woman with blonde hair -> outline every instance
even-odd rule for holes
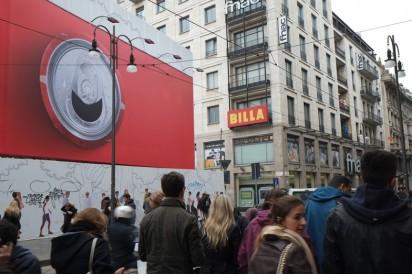
[[[312,252],[303,237],[304,233],[304,227],[306,223],[304,216],[304,203],[299,199],[293,196],[285,196],[274,202],[271,212],[271,217],[274,223],[263,228],[256,241],[256,249],[249,264],[249,274],[317,274],[316,264]]]
[[[21,210],[20,210],[18,202],[16,200],[12,200],[9,205],[6,209],[4,213],[3,219],[7,220],[8,221],[16,226],[18,230],[18,233],[20,233],[21,226],[20,222],[21,216]]]
[[[206,220],[203,229],[203,235],[202,239],[207,260],[205,265],[202,269],[202,273],[207,274],[233,274],[238,273],[237,254],[241,239],[241,233],[235,222],[233,210],[230,200],[227,195],[219,195],[212,203]]]
[[[106,230],[108,222],[106,216],[99,210],[95,208],[88,208],[77,213],[73,219],[67,233],[52,239],[51,256],[51,266],[55,269],[57,274],[82,273],[89,273],[113,274],[114,272],[111,263],[110,251],[108,242],[102,237]]]

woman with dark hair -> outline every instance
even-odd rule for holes
[[[42,218],[42,223],[41,225],[39,237],[44,237],[43,233],[42,232],[44,226],[47,221],[48,225],[48,234],[53,234],[50,229],[51,223],[50,219],[51,211],[49,203],[50,197],[47,195],[44,200],[43,203],[42,209],[43,213]]]
[[[239,251],[238,257],[238,261],[240,269],[240,273],[248,273],[248,263],[254,251],[255,247],[255,242],[257,237],[261,231],[264,226],[272,222],[269,217],[271,207],[274,202],[279,198],[286,195],[285,191],[278,189],[272,189],[266,194],[264,202],[262,208],[262,210],[258,212],[256,217],[251,221],[245,230],[244,233]]]
[[[71,221],[77,212],[77,210],[74,205],[69,202],[68,201],[61,209],[62,213],[63,211],[64,218],[64,222],[61,228],[61,230],[63,233],[67,232],[68,229],[71,223]]]
[[[88,208],[76,214],[73,219],[72,224],[69,228],[67,233],[52,239],[51,256],[51,266],[55,269],[57,274],[82,273],[86,273],[113,274],[114,272],[111,263],[110,251],[108,242],[102,237],[107,228],[107,219],[105,215],[96,208]],[[89,262],[91,259],[91,265]]]
[[[304,233],[304,229],[306,222],[304,216],[304,204],[300,199],[293,196],[287,196],[278,199],[273,205],[271,212],[271,217],[274,223],[263,228],[256,241],[256,248],[249,263],[248,274],[268,274],[277,273],[300,274],[318,274],[314,257],[308,245],[303,237]]]
[[[218,195],[211,204],[210,211],[203,228],[203,235],[202,239],[205,253],[207,259],[205,264],[201,271],[202,274],[238,274],[237,258],[237,254],[241,238],[240,230],[236,224],[232,206],[229,198],[225,195]]]

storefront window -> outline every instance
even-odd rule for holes
[[[320,180],[321,186],[327,186],[329,181],[329,174],[323,173],[320,176]]]
[[[327,143],[319,142],[319,153],[320,153],[319,157],[320,165],[324,166],[328,166],[329,165],[328,160],[328,148]]]
[[[288,161],[291,162],[299,162],[299,138],[294,136],[288,136]]]
[[[290,171],[289,174],[288,183],[290,188],[299,188],[300,186],[300,173],[295,171]]]
[[[306,176],[306,187],[308,188],[312,188],[315,184],[315,178],[316,174],[312,173],[307,173]]]
[[[257,136],[245,138],[237,139],[234,140],[235,156],[235,165],[243,165],[255,163],[270,163],[274,161],[273,148],[273,135],[264,135],[262,136]]]
[[[339,146],[337,145],[332,145],[332,161],[333,167],[338,168],[340,167],[340,159]]]
[[[305,145],[305,163],[308,164],[315,164],[315,156],[314,141],[310,139],[305,139],[304,143]]]

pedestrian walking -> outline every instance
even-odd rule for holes
[[[93,208],[88,208],[77,213],[67,233],[52,239],[51,254],[50,262],[57,274],[89,273],[110,274],[114,273],[111,261],[110,251],[108,242],[104,240],[103,235],[106,231],[107,227],[107,217],[97,209]],[[89,259],[93,262],[89,266]]]
[[[69,203],[68,203],[62,207],[61,210],[63,212],[64,218],[64,222],[61,228],[61,230],[63,233],[67,232],[68,229],[71,223],[71,221],[77,212],[77,210],[73,204]]]
[[[292,196],[284,196],[275,201],[271,210],[271,217],[274,223],[263,228],[256,241],[256,249],[251,258],[248,269],[248,274],[270,274],[277,273],[300,274],[318,274],[314,257],[308,245],[302,236],[304,235],[304,227],[306,223],[304,215],[304,204],[299,198]]]
[[[203,229],[203,235],[202,240],[206,257],[206,262],[201,272],[203,274],[234,274],[238,273],[237,255],[241,239],[241,232],[235,221],[234,214],[234,210],[229,198],[225,195],[218,195],[212,203],[210,209],[209,214],[205,222]]]
[[[255,249],[255,243],[257,238],[263,227],[271,223],[272,222],[269,216],[273,204],[277,199],[286,195],[287,194],[283,190],[275,189],[274,188],[266,194],[264,202],[262,206],[262,210],[258,212],[257,216],[249,223],[244,232],[239,250],[238,259],[240,273],[248,273],[248,263]]]
[[[138,236],[137,229],[132,222],[132,219],[135,213],[134,209],[128,206],[120,206],[115,209],[114,214],[115,221],[109,226],[108,233],[111,248],[112,264],[115,270],[123,267],[128,274],[137,273],[137,258],[134,254],[135,241],[137,236]]]
[[[410,274],[412,267],[412,208],[408,205],[408,201],[400,200],[393,191],[396,182],[397,158],[393,153],[378,150],[366,152],[361,159],[361,175],[363,179],[363,184],[359,186],[352,198],[341,197],[342,204],[337,206],[332,212],[327,221],[325,240],[324,273],[331,274],[386,274],[390,273],[403,274]]]
[[[42,224],[41,224],[39,237],[44,237],[43,233],[43,228],[46,222],[49,224],[47,226],[48,230],[48,234],[53,234],[53,232],[51,230],[51,222],[50,218],[52,211],[51,212],[50,201],[50,197],[47,195],[43,201],[42,210],[43,213],[42,218]]]
[[[204,262],[204,256],[201,243],[200,232],[197,225],[196,217],[185,210],[184,199],[185,183],[184,176],[176,172],[171,172],[162,176],[161,183],[162,190],[165,196],[161,203],[160,207],[144,216],[140,225],[139,248],[139,253],[141,261],[147,261],[147,273],[154,274],[174,273],[179,274],[191,274],[200,269]]]
[[[313,244],[318,266],[322,265],[324,254],[324,238],[326,230],[326,222],[330,213],[337,205],[342,197],[348,196],[351,189],[351,182],[346,176],[334,176],[327,187],[322,187],[315,190],[309,197],[305,206],[306,230]]]
[[[21,212],[17,202],[18,201],[12,200],[9,205],[6,209],[3,216],[3,219],[8,220],[8,221],[16,226],[18,230],[18,235],[20,235],[21,225],[20,221],[21,219]]]
[[[17,241],[18,237],[18,232],[17,227],[13,224],[6,220],[0,220],[0,273],[7,273],[30,274],[41,274],[41,269],[39,261],[32,253],[31,251],[19,245]]]

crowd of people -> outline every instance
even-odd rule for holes
[[[191,191],[185,196],[185,177],[176,171],[165,174],[161,179],[161,192],[145,192],[143,207],[146,214],[141,221],[139,231],[134,224],[136,205],[128,192],[116,198],[116,207],[112,213],[106,197],[102,197],[101,209],[87,208],[78,212],[67,200],[62,209],[65,215],[65,222],[62,229],[65,233],[52,239],[51,264],[58,274],[71,273],[137,273],[137,259],[147,262],[147,273],[206,274],[283,274],[408,274],[412,268],[412,209],[409,202],[395,194],[397,162],[395,155],[384,151],[365,152],[361,160],[361,173],[364,183],[359,186],[354,195],[350,197],[351,181],[343,176],[335,176],[326,187],[319,188],[311,194],[306,202],[279,189],[273,189],[267,193],[263,204],[258,208],[250,208],[243,214],[233,207],[231,199],[223,193],[217,193],[213,196],[197,193],[193,198]],[[12,202],[11,208],[0,223],[0,273],[40,273],[39,261],[27,250],[17,244],[19,226],[15,218],[20,204]],[[136,238],[138,238],[138,254],[134,253]],[[110,210],[111,223],[104,211]]]

